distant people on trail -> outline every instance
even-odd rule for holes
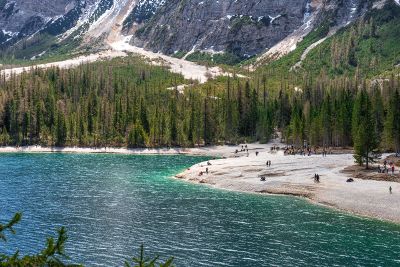
[[[392,194],[392,187],[390,185],[389,190],[390,194]]]
[[[257,150],[255,154],[257,155],[255,156],[258,156],[259,152]]]
[[[269,159],[266,163],[267,167],[270,167],[271,165],[271,161]]]
[[[212,165],[209,160],[207,163],[208,166],[211,166]]]
[[[209,169],[207,167],[206,169],[206,174],[210,173],[209,172]]]

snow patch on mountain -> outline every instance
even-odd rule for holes
[[[131,13],[127,16],[123,23],[123,28],[125,29],[129,29],[134,23],[139,24],[147,21],[163,6],[167,3],[167,0],[138,0],[136,6],[132,9]]]

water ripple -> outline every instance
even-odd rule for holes
[[[92,266],[122,266],[125,259],[136,254],[139,246],[144,243],[149,254],[159,253],[161,257],[175,256],[177,266],[238,266],[242,267],[265,266],[400,266],[400,227],[392,224],[354,217],[310,204],[300,199],[287,197],[265,197],[215,190],[170,179],[172,175],[206,158],[180,156],[69,155],[65,154],[1,154],[0,159],[0,221],[4,221],[17,211],[23,211],[23,221],[16,228],[18,235],[10,238],[7,247],[0,246],[0,253],[13,253],[18,247],[22,253],[32,253],[43,247],[45,238],[55,234],[57,228],[63,225],[67,227],[69,238],[66,251],[77,262]]]

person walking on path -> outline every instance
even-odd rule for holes
[[[390,185],[389,190],[390,194],[392,194],[392,187]]]

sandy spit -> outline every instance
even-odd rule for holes
[[[211,165],[204,162],[195,165],[175,177],[177,178],[196,183],[205,184],[216,188],[251,193],[261,193],[291,195],[304,197],[315,203],[331,207],[357,215],[393,222],[400,223],[400,184],[395,182],[354,179],[352,183],[347,183],[348,175],[341,172],[344,168],[354,164],[354,159],[351,154],[331,155],[324,157],[320,155],[304,156],[285,156],[282,151],[271,152],[270,145],[249,145],[249,156],[244,152],[237,154],[232,153],[237,149],[241,150],[241,146],[225,148],[224,154],[225,158],[210,161]],[[320,176],[320,183],[314,183],[314,176],[317,172]],[[272,164],[270,168],[265,165],[268,159]],[[393,189],[393,194],[388,193],[390,185]],[[265,181],[261,181],[261,177],[265,177]],[[259,152],[257,157],[255,151]],[[208,174],[205,172],[208,167]]]

